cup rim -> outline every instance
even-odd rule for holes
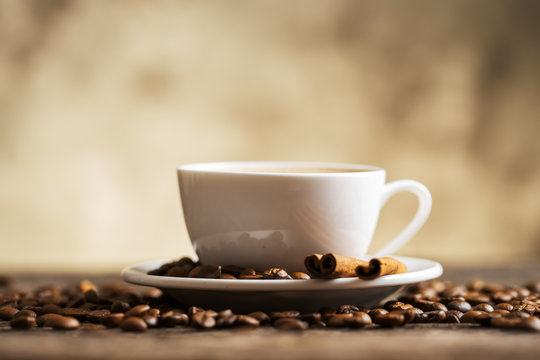
[[[302,177],[325,176],[366,176],[385,171],[384,169],[373,165],[346,163],[326,162],[299,161],[228,161],[224,162],[213,162],[191,163],[182,165],[177,168],[178,173],[186,171],[193,172],[221,174],[230,174],[256,176],[298,176]],[[281,168],[285,169],[290,168],[305,168],[309,169],[316,168],[344,169],[355,170],[364,170],[361,172],[334,172],[330,173],[316,172],[308,172],[304,173],[294,172],[289,172],[241,171],[242,168],[256,169]]]

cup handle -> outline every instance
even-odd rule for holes
[[[394,253],[404,245],[423,225],[429,216],[432,205],[432,198],[428,189],[422,184],[413,180],[399,180],[385,184],[382,195],[381,208],[385,205],[389,198],[398,193],[405,191],[410,192],[417,196],[419,203],[417,211],[414,217],[404,229],[386,245],[374,255],[376,257],[390,255]]]

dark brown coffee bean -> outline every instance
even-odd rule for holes
[[[298,311],[294,310],[288,310],[290,311],[271,312],[269,315],[272,321],[274,322],[279,319],[286,318],[297,318],[300,314]]]
[[[102,330],[107,328],[104,325],[91,323],[82,323],[81,325],[80,323],[79,329],[86,330],[92,330],[96,331],[97,330]]]
[[[193,265],[188,264],[184,264],[182,265],[175,265],[168,269],[166,273],[166,276],[175,277],[187,277],[190,272],[195,268]]]
[[[264,278],[267,279],[279,279],[281,280],[292,279],[292,278],[284,269],[280,268],[272,268],[265,270],[263,273]]]
[[[389,312],[385,309],[381,308],[377,308],[370,310],[368,313],[368,314],[374,321],[375,317],[376,317],[380,315],[384,315],[388,313]]]
[[[271,320],[267,313],[258,311],[260,312],[253,312],[248,314],[248,316],[250,316],[258,320],[261,325],[263,325],[269,323],[270,323]]]
[[[527,318],[532,316],[528,313],[523,311],[512,311],[505,317],[508,318]]]
[[[264,276],[261,274],[256,274],[254,275],[243,275],[239,276],[239,279],[244,280],[259,280],[264,279]]]
[[[482,303],[489,303],[491,299],[488,295],[480,293],[477,293],[473,294],[469,294],[465,297],[466,301],[470,303],[473,306],[475,306]]]
[[[534,281],[536,282],[531,282],[527,284],[526,283],[526,288],[532,292],[536,293],[540,293],[540,281]]]
[[[126,318],[134,316],[139,316],[139,317],[143,315],[148,311],[150,310],[150,306],[145,304],[143,304],[135,306],[125,313],[126,317]]]
[[[234,276],[235,278],[239,276],[244,270],[244,268],[239,266],[233,265],[225,265],[227,266],[222,266],[222,274],[228,274]]]
[[[39,311],[39,315],[51,313],[57,313],[61,308],[61,307],[55,304],[45,304],[45,305],[41,307]]]
[[[385,303],[383,307],[390,312],[391,311],[395,310],[399,310],[408,309],[414,307],[410,304],[407,304],[400,301],[389,301]]]
[[[446,314],[444,311],[440,310],[437,310],[433,311],[425,312],[425,313],[427,316],[427,322],[432,323],[441,323],[445,321],[446,319]]]
[[[10,324],[11,328],[19,330],[24,330],[29,329],[36,326],[36,318],[31,316],[17,316],[13,318],[12,318],[10,322]]]
[[[475,310],[482,311],[490,313],[491,312],[494,310],[493,306],[487,303],[482,303],[477,305],[472,309]]]
[[[438,311],[436,310],[443,311],[448,311],[447,307],[443,304],[438,302],[425,300],[419,300],[414,303],[415,307],[420,309],[425,312],[434,311]]]
[[[393,327],[400,326],[405,324],[405,318],[403,314],[392,312],[390,312],[386,314],[380,314],[376,316],[373,320],[375,323],[383,327]]]
[[[336,311],[336,314],[347,314],[360,311],[358,307],[354,305],[340,305]]]
[[[257,327],[261,324],[260,323],[256,318],[246,315],[236,315],[236,320],[234,324],[235,326],[248,327]]]
[[[158,325],[158,317],[153,316],[149,314],[145,314],[140,317],[144,320],[148,327],[157,327]]]
[[[221,328],[226,328],[233,327],[235,324],[237,319],[237,315],[230,313],[230,314],[222,316],[218,316],[216,320],[216,327]]]
[[[206,311],[202,311],[204,312],[199,312],[195,313],[191,319],[191,325],[196,328],[203,329],[208,329],[213,328],[216,324],[215,316],[213,316]]]
[[[97,293],[97,291],[92,289],[85,292],[84,293],[84,298],[86,302],[95,303],[97,303],[99,299],[99,297]]]
[[[281,330],[290,331],[299,331],[308,329],[309,327],[308,323],[295,318],[280,318],[274,322],[274,326],[277,328]]]
[[[73,317],[81,321],[85,319],[88,313],[88,311],[80,308],[63,308],[56,312],[60,315],[69,317]]]
[[[86,319],[88,321],[94,323],[101,323],[102,319],[110,315],[111,314],[110,310],[106,310],[104,309],[102,310],[97,310],[91,311],[87,314]]]
[[[416,323],[426,323],[429,321],[429,317],[427,313],[423,312],[421,313],[417,313],[417,314],[413,322]]]
[[[132,332],[142,332],[146,331],[148,327],[147,324],[142,318],[133,316],[132,317],[128,317],[123,320],[120,325],[120,328],[125,331]]]
[[[461,323],[473,323],[471,324],[477,323],[476,320],[477,317],[483,314],[487,314],[484,311],[472,310],[465,313],[464,314],[460,319]]]
[[[444,322],[447,323],[458,323],[462,322],[460,320],[463,315],[463,314],[461,311],[457,310],[450,310],[446,312]]]
[[[312,278],[307,274],[303,272],[293,272],[291,275],[292,278],[298,280],[308,280]]]
[[[101,319],[101,323],[107,327],[110,328],[115,328],[120,326],[125,317],[125,313],[111,313],[110,315],[106,317]]]
[[[337,314],[330,316],[326,322],[327,326],[336,327],[340,327],[359,328],[367,326],[372,324],[372,321],[368,314],[361,312],[356,312],[350,313]]]
[[[131,308],[131,306],[126,302],[116,300],[118,301],[114,301],[111,306],[111,312],[116,313],[124,313],[130,310]]]
[[[530,318],[525,318],[521,319],[520,328],[521,329],[531,331],[540,332],[540,319],[536,317],[528,317]]]
[[[392,311],[392,313],[402,314],[404,317],[404,322],[407,323],[413,322],[416,318],[417,314],[417,311],[415,311],[420,309],[412,308],[408,308],[410,309],[400,309]]]
[[[159,318],[159,326],[167,327],[184,326],[189,325],[189,316],[182,311],[174,310],[166,312]]]
[[[12,318],[15,318],[20,316],[27,317],[32,317],[36,318],[37,316],[36,312],[33,311],[29,309],[23,309],[16,313]]]
[[[513,296],[509,293],[504,291],[498,291],[492,295],[492,300],[496,303],[505,303],[512,300]]]
[[[85,299],[83,295],[79,294],[75,295],[77,296],[72,297],[65,307],[68,308],[77,308],[84,304],[85,303]]]
[[[199,312],[204,312],[204,309],[195,306],[191,306],[188,310],[187,314],[188,314],[190,318],[194,316],[193,315]]]
[[[510,304],[505,302],[501,303],[499,303],[493,307],[495,308],[493,309],[500,309],[510,311],[512,311],[514,307]]]
[[[199,265],[189,272],[188,277],[195,278],[210,278],[219,279],[220,276],[222,272],[221,267],[221,266],[213,264],[210,264],[206,265]]]
[[[205,311],[207,316],[210,316],[216,318],[219,314],[219,313],[211,309],[209,309]]]
[[[319,322],[322,321],[322,317],[320,313],[305,313],[307,314],[303,314],[299,315],[298,319],[309,323],[311,325]]]
[[[467,302],[466,301],[454,300],[456,301],[452,301],[446,305],[449,310],[456,310],[461,312],[464,313],[468,311],[472,310],[472,306]]]
[[[149,300],[156,299],[160,298],[163,294],[163,293],[160,289],[153,287],[147,287],[142,294],[142,297],[145,299]]]
[[[226,273],[222,273],[220,276],[220,279],[233,280],[237,279],[236,277],[230,274]]]
[[[6,307],[0,307],[0,320],[11,320],[19,311],[17,308],[9,306],[4,306]]]
[[[51,316],[46,319],[43,324],[44,327],[50,327],[54,329],[61,330],[72,330],[77,329],[80,325],[79,321],[76,318],[68,316]]]
[[[257,273],[254,269],[250,268],[246,268],[239,273],[238,277],[247,276],[252,276],[257,275]]]

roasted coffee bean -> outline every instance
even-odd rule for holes
[[[231,327],[235,325],[237,319],[237,315],[231,313],[231,314],[220,316],[216,319],[216,327],[221,328],[227,328]]]
[[[512,300],[513,296],[509,293],[504,291],[500,291],[495,293],[492,295],[492,300],[496,303],[505,303]]]
[[[458,323],[462,322],[460,320],[463,315],[463,314],[461,311],[457,310],[450,310],[445,313],[445,318],[444,322],[447,323]]]
[[[510,311],[512,311],[514,307],[510,304],[505,302],[501,303],[499,303],[493,307],[495,308],[493,309],[500,309]]]
[[[398,310],[408,309],[414,307],[410,304],[407,304],[400,301],[389,301],[384,304],[383,308],[389,311]]]
[[[150,310],[150,306],[145,304],[141,304],[134,307],[125,313],[126,317],[126,318],[134,316],[141,316],[145,314],[146,312]]]
[[[252,276],[257,275],[257,273],[254,269],[250,268],[246,268],[239,273],[238,277],[247,276]]]
[[[84,304],[85,303],[85,299],[83,295],[79,294],[75,295],[77,296],[72,297],[68,303],[66,304],[66,308],[77,308]]]
[[[415,311],[420,309],[413,308],[409,308],[407,309],[400,309],[392,311],[392,313],[396,313],[401,314],[404,316],[404,322],[407,323],[413,322],[416,318],[417,314],[417,311]]]
[[[250,327],[257,327],[261,324],[260,323],[256,318],[246,315],[236,315],[236,320],[234,324],[235,326]]]
[[[377,308],[370,310],[368,313],[369,316],[373,319],[378,316],[380,315],[384,315],[388,313],[389,312],[385,309],[381,308]]]
[[[257,280],[264,279],[264,276],[261,274],[255,274],[253,275],[241,275],[240,274],[239,279],[246,280]]]
[[[23,309],[16,313],[12,318],[23,317],[32,317],[36,318],[37,316],[36,312],[33,311],[29,309]]]
[[[55,304],[45,304],[45,305],[41,307],[38,314],[40,315],[44,314],[53,313],[57,313],[62,307],[59,306]]]
[[[124,313],[130,310],[131,308],[131,306],[126,302],[117,300],[113,302],[111,306],[111,312],[118,313]]]
[[[400,326],[405,324],[405,317],[403,314],[394,312],[390,312],[386,314],[380,314],[376,316],[373,320],[375,323],[383,327],[393,327]]]
[[[489,303],[491,299],[488,295],[479,293],[475,293],[477,294],[470,294],[465,297],[467,302],[468,302],[473,306],[475,306],[482,303]]]
[[[8,306],[4,306],[6,307],[0,307],[0,320],[11,320],[20,310],[14,307]]]
[[[210,264],[206,265],[199,265],[189,272],[188,277],[195,278],[210,278],[219,279],[222,273],[221,266],[213,264]]]
[[[190,272],[194,269],[194,266],[186,264],[182,265],[175,265],[168,269],[166,273],[166,276],[175,277],[187,277]]]
[[[360,311],[358,307],[354,305],[340,305],[336,311],[336,314],[347,314]]]
[[[426,323],[429,321],[429,317],[427,313],[423,312],[421,313],[417,313],[417,314],[413,322],[414,323]]]
[[[417,300],[414,305],[415,307],[420,309],[425,312],[434,311],[438,311],[436,310],[443,311],[448,311],[447,307],[443,304],[438,302],[426,300]]]
[[[142,295],[143,298],[149,300],[156,299],[160,298],[163,294],[163,292],[159,289],[154,287],[150,287],[146,289],[145,289]]]
[[[64,316],[73,317],[81,321],[85,319],[89,311],[79,308],[63,308],[56,312],[60,315]]]
[[[36,326],[36,318],[31,316],[17,316],[13,318],[12,318],[10,322],[10,324],[11,328],[20,330],[24,330],[29,329]]]
[[[309,323],[311,325],[319,322],[322,321],[322,317],[320,313],[305,313],[307,314],[303,314],[299,315],[298,319]]]
[[[99,297],[97,293],[97,291],[92,289],[85,292],[84,293],[84,298],[86,302],[95,303],[97,303],[99,299]]]
[[[120,328],[125,331],[132,332],[142,332],[146,331],[148,327],[147,324],[142,318],[133,316],[132,317],[128,317],[123,320],[120,325]]]
[[[272,321],[274,322],[279,319],[286,318],[297,318],[300,314],[298,311],[294,310],[288,310],[290,311],[271,312],[269,315]]]
[[[523,311],[512,311],[505,317],[508,318],[525,318],[530,317],[532,316],[528,313]]]
[[[187,314],[188,314],[190,318],[194,316],[193,315],[199,312],[204,312],[204,309],[199,307],[194,306],[190,306],[192,307],[188,308]]]
[[[101,323],[107,327],[110,328],[115,328],[120,326],[125,317],[125,313],[111,313],[110,315],[106,317],[101,319]]]
[[[148,327],[157,327],[158,325],[158,318],[149,314],[143,314],[141,318],[145,321]]]
[[[81,325],[80,323],[79,329],[88,330],[101,330],[106,328],[104,325],[91,323],[82,323]]]
[[[526,283],[526,288],[532,292],[536,293],[540,293],[540,281],[534,281],[536,282],[531,282],[527,284]]]
[[[208,329],[213,328],[216,324],[215,316],[214,316],[210,312],[210,314],[206,311],[202,311],[204,312],[199,312],[195,313],[191,319],[191,325],[196,328],[204,329]]]
[[[244,270],[244,268],[239,266],[233,265],[225,265],[227,266],[222,266],[222,274],[228,274],[234,276],[235,278],[239,276]]]
[[[265,270],[263,273],[264,278],[267,279],[282,279],[280,280],[292,279],[292,278],[284,269],[280,268],[272,268]]]
[[[539,332],[540,330],[540,319],[535,317],[523,318],[524,319],[516,318],[506,318],[503,317],[499,318],[494,318],[491,320],[491,324],[493,327],[509,329],[516,329],[532,331]]]
[[[220,276],[220,279],[234,280],[237,279],[236,277],[230,274],[226,273],[222,273]]]
[[[296,331],[305,330],[309,328],[309,324],[308,323],[295,318],[278,318],[274,323],[274,327],[275,327],[281,330],[294,331]]]
[[[302,280],[308,280],[312,278],[307,274],[303,272],[293,272],[291,275],[291,276],[293,279]]]
[[[425,312],[425,313],[427,316],[427,322],[432,323],[441,323],[445,321],[446,319],[446,314],[444,311],[440,310],[437,310],[433,311]]]
[[[159,319],[159,325],[166,327],[185,326],[189,324],[189,317],[185,312],[177,310],[172,310],[164,313]]]
[[[248,314],[248,316],[250,316],[258,320],[261,326],[265,324],[270,323],[271,319],[270,319],[269,315],[263,312],[257,311],[259,312],[253,312]]]
[[[111,314],[110,310],[106,310],[104,309],[102,310],[97,310],[91,311],[87,314],[86,319],[88,321],[94,323],[101,323],[102,319],[110,315]]]
[[[447,305],[448,310],[456,310],[461,312],[464,313],[468,311],[472,310],[472,306],[467,302],[466,301],[454,300],[456,301],[452,301],[449,303]]]
[[[150,308],[152,309],[148,310],[146,314],[147,314],[154,317],[159,317],[161,312],[158,308]]]
[[[76,318],[68,316],[50,316],[44,321],[43,326],[46,327],[50,327],[54,329],[61,330],[70,330],[77,329],[80,325],[79,321]]]
[[[472,310],[463,314],[463,315],[460,320],[463,323],[473,323],[471,324],[477,323],[476,320],[477,317],[483,314],[487,314],[485,312],[476,310]]]
[[[372,324],[372,321],[369,315],[363,312],[356,312],[352,313],[347,313],[337,314],[330,316],[326,322],[327,326],[336,327],[343,327],[358,328],[367,326]]]
[[[493,306],[487,303],[482,303],[477,305],[472,309],[474,310],[483,311],[488,313],[494,311],[494,310]]]

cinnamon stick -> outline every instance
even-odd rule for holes
[[[355,270],[359,265],[367,266],[368,262],[366,261],[338,254],[329,253],[324,255],[318,254],[312,254],[307,256],[304,261],[306,268],[311,275],[316,278],[332,278],[353,277],[357,276]]]
[[[370,262],[363,266],[358,266],[356,269],[356,275],[365,280],[370,280],[386,275],[405,273],[407,272],[407,268],[405,264],[391,257],[384,257],[380,258],[374,258],[370,260]]]

